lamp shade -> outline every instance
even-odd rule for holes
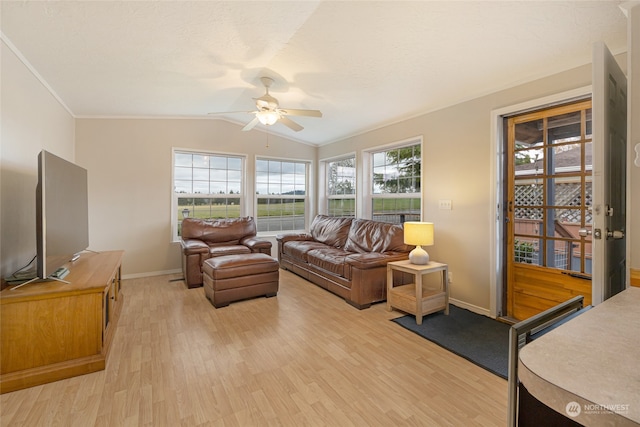
[[[410,221],[404,223],[404,243],[409,245],[424,246],[429,246],[434,244],[434,225],[430,222],[416,222]]]
[[[409,260],[412,264],[421,265],[425,265],[429,263],[429,254],[420,246],[428,246],[434,244],[434,230],[433,223],[427,222],[404,222],[404,243],[410,245],[415,245],[415,248],[409,253]]]

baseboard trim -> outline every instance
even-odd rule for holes
[[[450,298],[449,300],[450,304],[452,304],[460,308],[466,309],[475,313],[489,317],[493,317],[490,314],[490,310],[488,309],[471,304],[456,299]]]
[[[11,392],[48,383],[77,376],[104,370],[106,364],[105,355],[101,354],[97,354],[69,360],[53,364],[26,369],[19,371],[2,374],[0,377],[0,394]]]
[[[172,270],[168,270],[148,272],[141,273],[123,274],[122,278],[123,280],[140,278],[157,276],[182,273],[182,269],[174,269]]]

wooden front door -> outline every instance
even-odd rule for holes
[[[585,304],[591,304],[592,241],[591,235],[581,236],[579,230],[592,230],[592,161],[592,120],[591,99],[508,118],[508,156],[507,233],[506,261],[507,269],[507,315],[518,320],[527,318],[578,295],[585,296]]]

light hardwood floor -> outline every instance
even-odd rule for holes
[[[280,291],[275,298],[259,298],[235,303],[217,310],[206,299],[202,288],[187,289],[182,282],[169,282],[178,275],[125,280],[122,287],[125,300],[106,370],[0,396],[0,418],[3,426],[260,426],[502,426],[506,424],[507,382],[389,321],[402,313],[387,311],[384,303],[359,311],[336,296],[288,272],[280,270]]]

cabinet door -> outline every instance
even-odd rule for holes
[[[101,347],[99,313],[101,306],[99,293],[81,295],[63,296],[57,298],[39,299],[30,299],[14,303],[3,304],[1,312],[1,338],[2,356],[0,360],[0,373],[5,374],[100,354]]]

